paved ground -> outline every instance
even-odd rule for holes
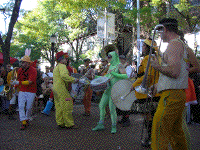
[[[118,125],[118,131],[115,135],[110,133],[111,127],[110,117],[105,120],[106,131],[95,132],[91,130],[95,126],[99,119],[99,114],[98,107],[95,105],[92,106],[92,115],[89,117],[85,117],[81,115],[84,111],[83,105],[75,105],[73,113],[76,125],[78,125],[80,129],[72,130],[67,129],[63,130],[57,129],[55,118],[55,113],[53,110],[48,117],[38,113],[27,130],[19,131],[20,125],[19,119],[10,121],[6,115],[0,113],[0,150],[15,150],[19,149],[21,150],[38,149],[43,150],[54,149],[77,150],[89,150],[93,149],[104,150],[114,150],[118,149],[137,150],[147,150],[148,148],[141,147],[140,140],[142,128],[142,116],[138,114],[132,114],[130,118],[131,120],[131,126],[129,127],[123,128]],[[192,150],[200,150],[200,125],[189,125],[189,129],[191,134],[191,140]],[[18,118],[18,114],[14,115]]]

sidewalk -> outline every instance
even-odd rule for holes
[[[116,134],[110,134],[111,127],[111,123],[110,118],[106,118],[105,123],[106,129],[103,131],[95,132],[91,130],[95,126],[99,119],[99,111],[97,105],[93,103],[92,108],[92,112],[91,116],[87,117],[82,116],[81,114],[84,113],[84,109],[83,105],[75,105],[73,114],[75,122],[79,127],[79,129],[73,130],[68,129],[61,130],[57,129],[57,126],[55,120],[55,113],[53,110],[50,115],[51,116],[46,116],[39,113],[37,115],[26,130],[22,131],[19,130],[20,126],[19,119],[10,121],[6,115],[0,113],[0,149],[5,150],[11,149],[30,150],[39,149],[41,150],[56,149],[63,150],[61,149],[70,150],[89,150],[93,149],[104,150],[114,150],[118,149],[129,150],[148,150],[148,148],[142,148],[140,142],[142,127],[142,123],[143,119],[141,115],[137,114],[133,114],[130,116],[131,122],[131,126],[123,128],[118,125]],[[191,134],[192,143],[191,141],[192,150],[198,150],[200,147],[200,142],[199,138],[200,132],[200,125],[189,125],[189,129]],[[18,112],[14,117],[18,118]]]

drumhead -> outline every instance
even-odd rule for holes
[[[86,85],[84,84],[89,84],[89,80],[85,77],[83,79],[82,77],[79,81],[79,83],[83,84]]]
[[[91,85],[94,86],[99,85],[103,83],[105,83],[110,79],[107,77],[103,77],[105,76],[94,79],[91,81]]]
[[[134,101],[136,100],[135,91],[131,91],[131,86],[132,88],[133,81],[132,81],[128,79],[124,79],[119,81],[114,84],[111,90],[111,97],[115,106],[121,110],[127,111],[131,110],[131,107]]]

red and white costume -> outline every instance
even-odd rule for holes
[[[30,66],[29,68],[25,70],[21,68],[19,69],[18,74],[18,80],[20,84],[19,85],[20,87],[19,94],[18,98],[19,112],[20,121],[29,120],[31,116],[31,111],[33,102],[36,94],[37,88],[36,81],[37,75],[37,71],[34,67]],[[32,83],[27,85],[24,85],[20,83],[23,81],[32,81]],[[24,111],[25,104],[26,102],[26,108]]]

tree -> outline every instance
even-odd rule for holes
[[[167,15],[167,6],[169,10],[168,15],[170,17],[177,18],[177,19],[179,22],[180,29],[185,33],[192,33],[195,29],[196,24],[199,24],[200,22],[200,16],[199,11],[200,13],[200,7],[198,6],[192,5],[189,0],[182,0],[177,3],[174,3],[177,1],[165,0],[152,0],[153,7],[154,6],[156,6],[157,10],[156,14],[158,14],[162,11],[166,12]],[[162,16],[159,16],[159,18],[162,18]],[[166,14],[165,17],[167,17]]]
[[[55,51],[57,53],[59,45],[63,42],[61,36],[66,34],[65,28],[64,19],[69,16],[69,13],[58,9],[58,2],[54,1],[44,0],[40,2],[39,1],[37,9],[36,7],[32,12],[27,12],[22,19],[17,22],[16,26],[15,39],[13,44],[15,44],[20,45],[24,47],[24,49],[32,47],[31,48],[33,52],[31,54],[31,58],[36,59],[40,59],[40,57],[48,61],[52,64],[51,62],[52,60],[52,52],[50,40],[50,35],[54,34],[58,35],[58,42]]]
[[[49,38],[51,35],[56,33],[58,37],[58,40],[56,52],[58,51],[59,46],[65,43],[69,44],[72,50],[75,54],[75,63],[78,65],[80,57],[82,53],[82,49],[85,39],[96,31],[96,20],[93,9],[78,11],[70,11],[65,8],[61,7],[60,3],[56,1],[50,0],[44,0],[39,3],[37,8],[30,12],[24,15],[23,19],[18,22],[16,26],[15,40],[14,43],[26,46],[28,42],[36,48],[43,58],[50,62],[52,59],[52,55],[51,51]],[[90,25],[93,24],[93,26]]]
[[[3,40],[1,32],[0,35],[0,46],[2,50],[3,54],[4,58],[3,56],[4,62],[4,66],[6,66],[10,61],[10,49],[11,41],[13,33],[13,29],[17,20],[19,16],[19,12],[22,0],[15,0],[14,6],[12,12],[11,19],[9,24],[8,31],[5,37],[5,40]]]

